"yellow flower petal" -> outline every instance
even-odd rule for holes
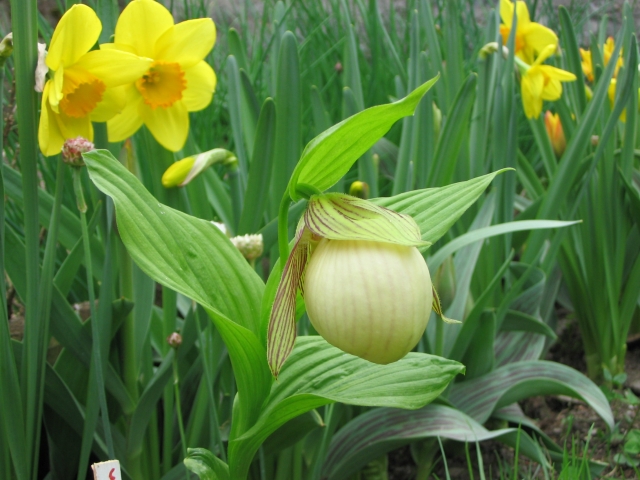
[[[182,100],[188,111],[198,111],[208,106],[211,101],[216,85],[216,76],[213,70],[205,61],[202,61],[185,71],[185,77],[187,84],[186,88],[183,93]]]
[[[536,67],[532,67],[522,78],[521,83],[521,90],[523,105],[527,118],[538,118],[542,109],[542,99],[541,97],[544,85],[544,78],[541,72],[537,71]]]
[[[120,16],[117,23],[115,31],[115,43],[122,44],[132,47],[136,54],[144,57],[155,58],[155,45],[158,38],[174,25],[173,18],[170,12],[161,4],[153,0],[134,0],[129,3]]]
[[[94,50],[81,57],[75,66],[83,69],[91,73],[102,80],[107,87],[114,87],[133,82],[142,76],[148,69],[153,60],[146,58],[142,58],[126,52],[113,49],[107,49],[105,50]]]
[[[104,93],[102,100],[91,113],[90,117],[93,122],[105,122],[124,111],[126,104],[126,86],[120,86],[118,87],[107,88]]]
[[[533,63],[534,66],[540,65],[547,59],[556,51],[557,45],[551,44],[549,45],[548,45],[540,52],[538,56]]]
[[[46,64],[52,70],[57,70],[62,66],[71,66],[83,55],[89,51],[98,40],[102,28],[100,20],[92,9],[83,4],[75,4],[63,15],[54,32],[47,55]]]
[[[41,110],[38,133],[38,141],[42,154],[46,156],[51,156],[60,153],[65,140],[61,133],[56,120],[54,116],[57,115],[52,110],[49,101],[49,95],[52,85],[52,81],[48,81],[45,85],[42,97]]]
[[[60,131],[65,140],[66,139],[74,138],[80,136],[93,142],[93,128],[89,115],[75,118],[61,113],[56,115],[55,115]]]
[[[539,67],[543,70],[544,75],[550,78],[555,79],[566,82],[567,81],[576,81],[576,76],[572,73],[552,66],[546,65],[542,65]]]
[[[142,126],[143,122],[139,112],[142,102],[142,98],[135,87],[131,85],[126,87],[126,98],[125,107],[122,112],[111,119],[107,121],[108,135],[109,142],[117,142],[125,140],[131,136]]]
[[[500,0],[500,16],[503,23],[510,29],[512,25],[513,14],[514,8],[512,2],[508,0]]]
[[[590,50],[585,50],[580,47],[580,53],[582,60],[581,64],[583,72],[585,76],[588,80],[592,82],[594,80],[592,63],[591,52]]]
[[[521,0],[516,1],[517,28],[519,29],[526,26],[531,22],[527,6],[525,2]]]
[[[61,66],[55,73],[53,78],[53,82],[50,88],[49,97],[49,103],[53,110],[57,113],[58,111],[58,106],[63,97],[64,75],[65,69]]]
[[[168,108],[160,108],[153,109],[149,106],[143,103],[140,109],[141,116],[145,124],[149,129],[155,138],[162,146],[171,151],[177,151],[181,149],[186,141],[189,128],[189,118],[187,110],[182,101],[178,101]]]
[[[213,47],[216,37],[216,31],[215,26],[212,20],[208,18],[203,18],[181,22],[165,32],[158,40],[156,44],[156,55],[154,59],[179,63],[183,69],[188,68],[203,60]]]
[[[562,94],[562,85],[559,79],[549,78],[545,83],[542,93],[541,97],[543,100],[554,101],[560,98]]]
[[[549,45],[553,45],[557,47],[558,43],[558,37],[552,30],[540,24],[531,21],[528,25],[520,27],[518,24],[518,32],[521,33],[523,41],[535,51],[537,52],[541,52]]]

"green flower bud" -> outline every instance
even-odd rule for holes
[[[429,271],[426,263],[416,247],[371,241],[322,239],[311,256],[304,278],[304,296],[309,318],[315,329],[331,344],[347,352],[375,363],[386,364],[399,360],[415,347],[427,326],[432,307],[432,286]]]
[[[13,42],[12,33],[8,33],[0,42],[0,68],[3,68],[5,63],[8,58],[12,53],[13,49]]]

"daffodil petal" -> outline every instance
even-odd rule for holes
[[[525,2],[521,0],[516,1],[517,28],[519,30],[521,28],[526,26],[530,24],[530,18],[527,6]]]
[[[115,31],[115,43],[127,45],[133,48],[136,54],[144,57],[155,58],[155,45],[157,40],[174,24],[172,15],[163,5],[153,0],[134,0],[129,3],[120,16],[117,23]]]
[[[74,138],[80,136],[88,140],[93,141],[93,127],[89,115],[76,118],[61,113],[56,115],[55,116],[61,133],[65,140],[66,139]]]
[[[576,76],[572,73],[552,66],[546,65],[542,65],[541,68],[543,69],[544,75],[550,78],[559,80],[560,81],[576,81]]]
[[[534,66],[538,66],[540,65],[552,55],[556,50],[558,45],[550,44],[545,47],[544,47],[535,60],[532,65]]]
[[[46,61],[47,66],[52,70],[57,70],[62,66],[71,66],[83,55],[89,51],[98,40],[102,28],[100,20],[92,9],[85,5],[75,4],[63,15],[55,30],[51,40]]]
[[[119,43],[105,43],[100,45],[100,49],[103,50],[117,50],[122,51],[133,54],[137,54],[133,46]]]
[[[141,57],[126,52],[113,49],[108,49],[104,50],[95,50],[90,52],[85,55],[77,62],[75,66],[83,69],[98,77],[108,87],[114,87],[133,82],[142,77],[148,70],[152,63],[151,59]]]
[[[126,104],[126,86],[106,88],[101,101],[97,105],[90,115],[91,120],[95,122],[105,122],[124,111]]]
[[[149,129],[155,138],[162,146],[171,151],[177,151],[182,149],[187,138],[189,126],[189,117],[187,109],[182,101],[178,101],[167,108],[158,107],[154,109],[143,103],[140,109],[142,120]]]
[[[167,30],[158,40],[156,44],[156,54],[155,59],[179,63],[184,70],[194,65],[203,60],[213,47],[216,37],[216,30],[213,21],[209,18],[201,18],[182,22]]]
[[[46,156],[51,156],[60,153],[64,142],[64,138],[61,133],[55,118],[56,113],[52,111],[49,102],[49,93],[52,86],[52,81],[48,81],[45,85],[42,98],[40,119],[38,133],[38,141],[42,154]]]
[[[510,29],[512,25],[513,14],[514,8],[512,2],[508,0],[500,0],[500,16],[503,23]]]
[[[64,67],[60,66],[60,67],[54,74],[48,97],[49,103],[50,105],[57,114],[58,111],[58,103],[62,100],[63,96],[64,72]]]
[[[188,111],[198,111],[208,106],[211,101],[216,85],[216,76],[214,70],[204,61],[202,61],[185,71],[185,77],[187,84],[186,88],[183,93],[182,100]]]
[[[137,91],[134,85],[126,86],[126,99],[125,106],[121,113],[107,121],[108,136],[109,142],[117,142],[125,140],[130,137],[142,126],[143,122],[140,114],[140,110],[142,102],[142,98]]]
[[[541,52],[549,45],[553,45],[557,47],[558,43],[558,37],[552,30],[540,24],[531,21],[528,25],[522,27],[521,33],[526,44],[532,47],[537,52]],[[518,29],[520,32],[520,27]]]
[[[551,77],[544,86],[543,90],[541,95],[543,100],[554,101],[560,98],[562,94],[562,85],[560,81]]]
[[[521,81],[521,90],[523,105],[527,118],[538,118],[542,109],[542,100],[541,96],[544,85],[544,79],[543,75],[532,67],[523,77]]]

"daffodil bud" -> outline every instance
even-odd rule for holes
[[[547,132],[554,152],[557,158],[560,158],[566,149],[566,141],[559,115],[551,113],[551,111],[547,111],[545,114],[544,121]]]
[[[8,33],[0,42],[0,68],[3,68],[6,61],[8,57],[12,54],[13,48],[13,42],[12,33]]]
[[[219,163],[230,166],[237,164],[237,159],[233,153],[224,149],[219,148],[188,157],[178,161],[171,165],[165,172],[162,177],[162,183],[165,188],[181,187],[186,185],[204,170],[214,164]]]
[[[309,318],[315,329],[331,344],[347,352],[375,363],[386,364],[399,360],[415,347],[425,330],[432,308],[432,285],[427,265],[416,247],[371,241],[349,240],[331,240],[324,238],[316,247],[307,266],[304,282],[304,296]]]
[[[434,135],[436,139],[439,138],[441,128],[442,118],[442,113],[441,111],[433,101],[432,107],[433,111],[433,114]]]

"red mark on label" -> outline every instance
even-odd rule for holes
[[[112,468],[109,473],[109,480],[117,480],[115,476],[113,474],[115,470],[115,468]]]

